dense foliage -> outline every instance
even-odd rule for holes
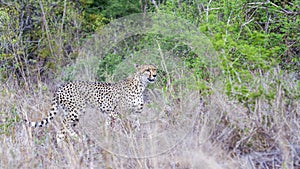
[[[0,45],[1,80],[15,79],[19,84],[26,85],[55,78],[57,73],[62,71],[61,67],[72,63],[77,56],[83,41],[97,31],[101,31],[101,27],[114,19],[134,13],[145,12],[151,12],[166,13],[186,19],[197,26],[201,32],[206,34],[218,52],[222,71],[226,77],[226,92],[243,102],[263,94],[262,90],[255,94],[251,93],[251,88],[259,84],[253,84],[253,75],[266,73],[271,68],[279,66],[284,70],[299,72],[300,62],[300,35],[299,1],[295,0],[290,2],[282,1],[251,2],[247,0],[237,1],[226,0],[218,1],[143,1],[135,0],[131,1],[115,0],[111,1],[97,0],[63,1],[50,1],[27,1],[1,2],[0,13]],[[124,52],[119,53],[109,54],[100,65],[99,78],[103,80],[103,71],[112,72],[113,66],[107,70],[103,64],[112,65],[120,61]],[[136,47],[137,44],[133,43],[137,38],[143,42],[147,39],[156,39],[157,35],[148,35],[144,37],[134,37],[133,40],[127,39],[126,47],[132,51],[143,47]],[[197,72],[197,66],[197,56],[190,52],[183,55]],[[170,49],[173,44],[166,39],[159,39],[164,42],[162,48]],[[272,98],[273,93],[264,93]],[[184,50],[177,49],[177,53]],[[126,52],[130,50],[123,48]]]

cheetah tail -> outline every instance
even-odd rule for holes
[[[36,128],[37,127],[42,127],[46,126],[49,122],[49,119],[48,118],[44,118],[44,119],[38,122],[33,122],[26,120],[28,119],[23,119],[23,121],[27,126]]]
[[[52,106],[52,107],[49,113],[48,112],[48,116],[40,121],[36,122],[32,122],[25,119],[23,119],[24,123],[28,126],[33,127],[37,128],[35,127],[42,127],[47,126],[57,113],[58,112],[57,109],[57,105],[55,104],[53,105]]]

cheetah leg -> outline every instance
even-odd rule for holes
[[[56,135],[57,144],[60,146],[61,146],[63,142],[66,138],[66,131],[63,129],[61,129]]]
[[[136,131],[140,131],[140,125],[141,127],[138,116],[136,115],[132,115],[132,118],[129,120],[133,129]]]
[[[72,112],[68,114],[63,120],[63,128],[58,132],[56,137],[57,141],[58,145],[59,144],[64,140],[66,139],[66,134],[68,133],[70,137],[74,138],[78,138],[78,137],[77,133],[73,130],[73,126],[74,126],[78,123],[79,119],[77,114],[76,112]]]
[[[143,100],[142,99],[137,101],[137,102],[141,102],[140,104],[136,105],[135,104],[134,113],[136,114],[132,114],[132,119],[130,120],[131,122],[132,128],[136,130],[136,131],[140,131],[140,125],[141,127],[139,120],[138,114],[142,113],[144,104]]]
[[[77,137],[77,135],[75,131],[73,129],[73,125],[74,127],[77,123],[79,119],[78,118],[76,114],[77,113],[70,113],[63,121],[64,126],[66,130],[71,137]]]
[[[143,96],[139,97],[136,101],[136,103],[139,103],[134,105],[133,104],[134,108],[135,113],[139,114],[142,113],[144,105],[144,103]]]
[[[117,112],[111,112],[107,115],[109,116],[106,118],[106,126],[108,126],[114,129],[115,129],[115,128],[120,120],[119,113]]]

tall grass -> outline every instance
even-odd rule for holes
[[[32,120],[38,120],[45,116],[50,107],[53,86],[45,84],[48,90],[39,87],[36,91],[26,91],[16,86],[11,82],[1,83],[0,114],[1,118],[0,159],[0,168],[203,168],[207,169],[258,168],[299,168],[300,149],[299,145],[300,137],[299,131],[300,127],[299,118],[300,109],[299,92],[299,84],[294,78],[284,74],[279,74],[274,71],[267,75],[255,78],[264,81],[264,89],[275,88],[277,94],[271,99],[259,97],[249,106],[228,98],[224,93],[221,85],[223,80],[218,83],[211,85],[211,94],[207,96],[189,95],[191,98],[170,103],[159,100],[154,101],[148,105],[144,113],[150,114],[157,110],[165,112],[163,120],[147,124],[141,127],[140,133],[145,133],[149,135],[149,129],[157,132],[155,136],[161,136],[157,133],[166,133],[172,129],[172,125],[179,121],[182,128],[191,125],[191,129],[186,133],[176,133],[184,136],[182,140],[175,142],[168,137],[156,137],[155,143],[141,139],[122,140],[111,135],[95,131],[98,137],[86,137],[80,142],[75,139],[71,139],[62,147],[56,147],[55,134],[59,126],[60,117],[56,118],[53,123],[46,128],[31,129],[24,125],[20,119],[25,118]],[[79,133],[84,133],[87,128],[83,122],[76,128]],[[157,152],[163,144],[171,148],[166,151],[156,154],[150,152]],[[152,106],[155,102],[159,103],[159,107]],[[192,109],[190,105],[197,105],[197,108]],[[92,114],[98,111],[88,109]],[[106,142],[99,142],[100,139],[109,140]],[[197,115],[192,117],[191,112]],[[187,131],[182,129],[177,132]],[[154,92],[153,96],[158,97]],[[157,130],[153,130],[156,126]]]

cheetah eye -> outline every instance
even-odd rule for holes
[[[150,69],[146,69],[146,71],[150,72]]]

